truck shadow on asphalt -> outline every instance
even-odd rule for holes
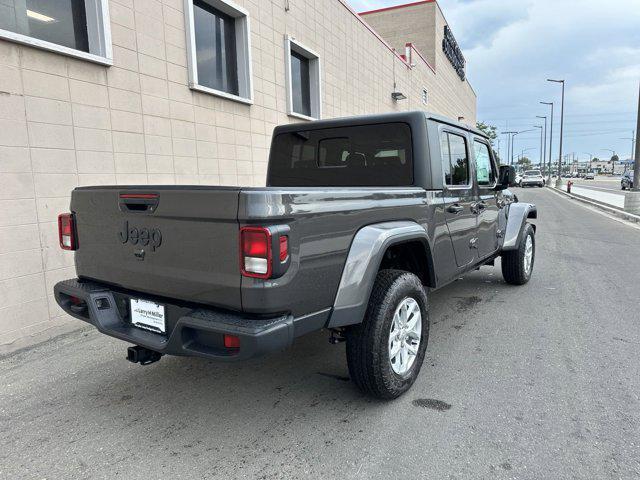
[[[370,399],[359,392],[350,380],[346,362],[344,344],[332,345],[328,343],[329,332],[321,331],[299,338],[290,350],[243,362],[222,363],[199,358],[177,357],[164,357],[160,362],[144,367],[129,364],[118,358],[108,363],[113,368],[99,373],[108,385],[99,385],[90,396],[97,399],[103,408],[139,405],[143,409],[153,408],[159,416],[169,416],[185,408],[185,403],[215,411],[220,415],[227,413],[233,418],[246,418],[255,415],[257,409],[264,412],[280,409],[283,413],[290,409],[296,410],[301,406],[312,407],[334,405],[323,416],[336,415],[336,408],[346,415],[355,408],[384,408],[387,403]],[[428,354],[418,383],[429,383],[436,380],[429,375],[430,350],[446,337],[461,331],[480,310],[494,308],[489,304],[502,301],[497,298],[501,291],[514,288],[504,283],[495,269],[484,269],[429,295],[431,327]],[[412,390],[406,397],[415,398],[417,393]],[[119,344],[124,358],[124,344]]]

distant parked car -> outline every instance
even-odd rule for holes
[[[634,176],[634,172],[632,171],[626,171],[621,178],[621,186],[622,190],[624,190],[629,189],[633,187]]]
[[[533,186],[544,187],[545,181],[542,175],[540,170],[529,170],[524,172],[524,175],[521,184],[522,187],[529,186]]]
[[[584,177],[585,180],[594,180],[595,178],[595,174],[592,172],[587,172]]]
[[[522,181],[523,177],[522,173],[518,172],[515,177],[515,185],[520,186],[522,186]]]

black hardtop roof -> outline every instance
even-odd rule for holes
[[[486,138],[485,134],[479,130],[469,125],[456,121],[444,116],[430,112],[422,111],[407,111],[405,112],[396,112],[335,118],[288,124],[277,126],[274,131],[274,135],[291,132],[330,128],[337,128],[347,126],[363,125],[396,122],[405,122],[409,124],[413,124],[427,120],[433,120],[456,127]]]

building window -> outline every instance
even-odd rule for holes
[[[0,0],[0,37],[32,46],[42,48],[108,65],[112,64],[112,55],[107,0]]]
[[[426,88],[423,88],[422,91],[421,99],[423,104],[426,105],[428,104],[428,92]]]
[[[249,104],[253,102],[251,70],[249,23],[248,12],[226,0],[186,0],[189,72],[190,88]]]
[[[287,88],[287,113],[292,116],[308,120],[321,118],[320,60],[317,54],[302,45],[289,36],[285,36],[285,43],[286,80]]]

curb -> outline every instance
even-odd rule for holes
[[[566,197],[585,203],[619,217],[632,222],[640,223],[640,215],[631,214],[621,209],[594,200],[578,194],[570,194],[565,191],[552,187],[547,187],[554,191]]]

